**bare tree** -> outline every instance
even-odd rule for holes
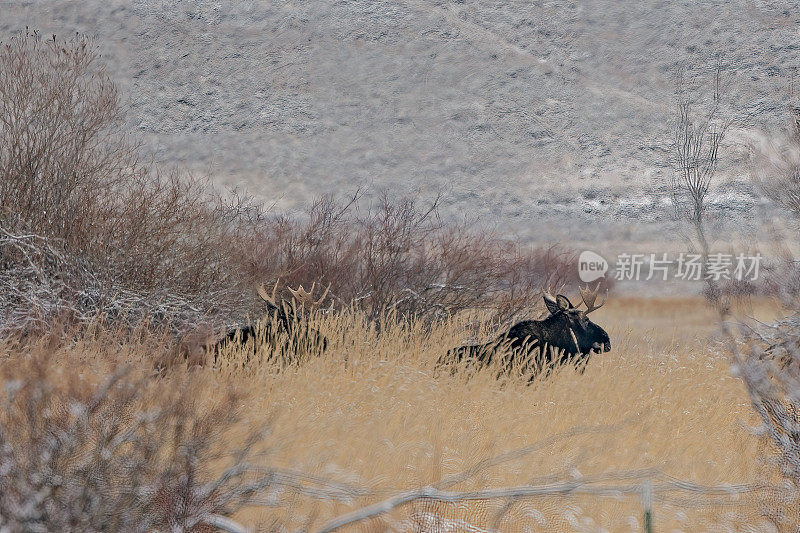
[[[772,473],[782,477],[784,489],[773,489],[761,506],[762,513],[782,531],[798,531],[800,519],[796,512],[800,482],[800,314],[796,299],[783,299],[793,313],[771,325],[740,320],[734,316],[729,295],[725,294],[713,278],[706,277],[706,298],[718,313],[721,330],[731,356],[732,372],[742,379],[749,393],[752,406],[763,422],[759,430],[775,453],[767,459],[767,464],[776,466]],[[709,247],[706,230],[707,198],[717,165],[720,143],[729,124],[715,119],[719,101],[719,67],[715,76],[712,112],[700,121],[693,120],[689,103],[683,100],[679,105],[679,119],[676,134],[676,178],[672,185],[678,216],[691,224],[705,261],[708,257]],[[788,135],[796,143],[779,150],[771,150],[769,157],[755,158],[754,177],[766,195],[794,216],[800,215],[799,142],[796,130]],[[793,276],[778,276],[773,281],[784,288],[792,283]],[[775,481],[766,471],[764,481]],[[797,272],[793,262],[790,271]]]
[[[709,112],[704,116],[700,116],[693,110],[691,101],[684,95],[679,86],[678,97],[678,122],[675,130],[674,149],[674,172],[671,190],[677,217],[689,222],[694,230],[701,251],[707,258],[709,246],[705,228],[705,218],[709,189],[717,167],[719,148],[730,122],[720,120],[719,115],[721,67],[718,62],[714,74],[713,102]]]

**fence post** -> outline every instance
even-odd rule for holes
[[[644,533],[653,533],[653,522],[652,509],[654,496],[653,495],[653,487],[652,480],[649,478],[643,481],[641,489],[641,496],[644,509]]]

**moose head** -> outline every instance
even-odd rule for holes
[[[544,327],[542,333],[546,333],[539,340],[572,355],[607,352],[611,350],[610,338],[604,329],[589,319],[588,315],[603,306],[607,298],[607,294],[601,303],[596,303],[600,286],[599,282],[593,291],[588,287],[579,289],[582,301],[586,309],[575,307],[567,297],[560,294],[555,297],[546,289],[542,291],[544,303],[551,315],[540,321]]]
[[[317,310],[328,295],[331,285],[330,283],[323,293],[319,298],[315,298],[313,294],[316,287],[316,282],[313,282],[310,290],[306,291],[301,283],[297,289],[286,287],[292,296],[292,301],[281,300],[280,305],[276,303],[277,291],[280,281],[280,277],[273,287],[271,294],[267,292],[266,287],[262,284],[258,289],[258,294],[265,303],[269,315],[277,315],[279,320],[299,319],[305,311]]]
[[[327,347],[327,339],[317,330],[306,325],[307,316],[306,311],[316,310],[328,295],[330,284],[319,298],[315,298],[313,294],[316,287],[316,282],[307,292],[301,284],[297,289],[286,287],[292,296],[292,300],[278,299],[279,278],[275,283],[270,293],[264,284],[258,287],[257,292],[266,305],[267,315],[265,319],[264,330],[267,339],[273,339],[282,332],[287,338],[284,353],[293,353],[317,346],[324,351]],[[232,343],[244,345],[251,340],[255,341],[259,329],[255,323],[244,326],[237,327],[228,331],[225,336],[211,347],[216,356],[222,348]],[[253,351],[256,347],[255,343],[251,342]]]

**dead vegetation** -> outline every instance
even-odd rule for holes
[[[775,298],[780,315],[778,320],[764,322],[746,314],[737,313],[736,302],[754,292],[706,276],[705,297],[717,313],[725,349],[731,360],[733,373],[744,382],[753,408],[760,418],[760,423],[755,429],[765,447],[764,464],[761,474],[764,480],[783,487],[762,504],[761,512],[778,531],[797,531],[800,526],[800,517],[797,512],[800,489],[800,343],[800,308],[797,289],[798,267],[789,250],[798,243],[795,234],[778,243],[780,259],[766,273],[766,285]],[[710,251],[706,218],[708,207],[705,201],[712,185],[721,142],[727,126],[716,115],[720,98],[720,66],[715,71],[712,113],[704,118],[691,113],[687,104],[681,104],[676,139],[678,154],[675,171],[678,177],[673,184],[673,192],[685,208],[682,215],[695,233],[695,244],[706,262]],[[752,178],[766,196],[782,209],[787,219],[797,219],[800,214],[797,193],[799,187],[798,158],[800,138],[795,111],[792,123],[785,134],[771,146],[765,143],[753,152]]]
[[[122,130],[118,89],[105,72],[92,41],[81,38],[66,41],[29,34],[16,36],[0,48],[0,294],[0,331],[43,331],[55,319],[86,323],[99,319],[134,327],[144,321],[168,326],[176,334],[203,327],[218,329],[224,324],[243,323],[247,314],[256,310],[253,287],[280,276],[288,286],[331,285],[331,302],[337,307],[355,305],[375,317],[391,312],[441,319],[448,313],[468,308],[491,308],[503,319],[529,308],[534,291],[544,284],[572,281],[574,258],[569,251],[555,247],[528,249],[479,229],[443,223],[437,216],[437,204],[384,196],[376,206],[360,206],[357,194],[346,202],[324,197],[311,206],[306,217],[297,219],[266,213],[254,200],[213,190],[208,184],[176,171],[165,172],[145,160],[132,140]]]
[[[255,431],[235,445],[225,444],[221,437],[241,422],[241,394],[228,387],[220,388],[214,398],[204,402],[195,400],[195,381],[187,373],[174,373],[168,383],[150,380],[147,374],[117,360],[116,354],[99,347],[98,339],[81,346],[59,346],[61,340],[46,337],[24,347],[4,345],[0,377],[3,387],[0,412],[0,528],[7,531],[210,531],[229,522],[229,516],[274,484],[267,470],[258,471],[250,466],[254,445],[263,438],[263,432]],[[91,346],[92,364],[103,369],[90,374],[80,365],[79,354]]]
[[[187,369],[178,364],[156,379],[149,377],[149,362],[162,340],[149,336],[133,342],[102,329],[65,344],[60,334],[21,346],[5,341],[0,347],[5,380],[3,429],[20,458],[52,444],[47,431],[67,435],[64,426],[86,428],[77,449],[62,444],[58,469],[78,485],[95,460],[115,448],[122,453],[105,467],[109,473],[137,459],[144,449],[111,446],[130,430],[143,445],[160,447],[147,472],[120,485],[122,489],[140,481],[147,487],[157,487],[163,472],[180,493],[187,475],[180,454],[196,449],[195,488],[210,486],[233,464],[247,465],[249,473],[229,480],[230,494],[240,494],[261,479],[263,490],[220,507],[208,500],[183,507],[195,517],[213,514],[258,530],[318,530],[360,517],[353,525],[371,531],[404,530],[446,531],[457,523],[480,530],[513,531],[525,526],[553,531],[626,531],[643,519],[642,489],[649,481],[657,496],[652,508],[655,531],[677,529],[696,531],[718,524],[762,524],[759,504],[767,500],[760,482],[759,439],[748,431],[756,419],[741,381],[730,375],[726,355],[708,346],[706,328],[714,316],[699,300],[668,303],[644,300],[616,302],[613,298],[597,313],[616,341],[614,351],[595,358],[582,375],[567,366],[530,386],[525,376],[496,377],[497,370],[437,374],[436,358],[461,342],[474,315],[430,327],[421,321],[388,324],[379,337],[364,312],[312,316],[310,324],[329,339],[328,349],[298,365],[275,366],[266,350],[257,356],[233,349],[218,365]],[[95,507],[81,509],[81,523],[91,523],[110,506],[125,504],[119,490],[96,490]],[[18,475],[53,471],[50,463],[16,460]],[[81,409],[48,411],[50,405],[90,405],[95,397],[104,398],[91,416],[80,418]],[[171,514],[156,507],[156,496],[142,500],[141,511],[155,521]],[[631,308],[660,324],[654,331],[630,318]],[[247,458],[230,452],[255,441]],[[252,442],[253,428],[268,426],[269,432]],[[34,439],[23,429],[29,425],[40,433]],[[765,302],[752,312],[764,319]],[[207,440],[207,447],[193,445],[194,439]]]

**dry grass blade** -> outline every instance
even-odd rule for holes
[[[623,421],[618,424],[576,427],[554,435],[525,447],[505,453],[495,457],[482,460],[468,469],[448,477],[432,485],[436,489],[448,488],[464,482],[482,471],[507,462],[512,461],[544,449],[559,441],[580,435],[597,434],[616,431],[622,427],[627,422]]]

